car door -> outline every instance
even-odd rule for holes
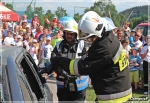
[[[22,68],[24,74],[25,74],[30,86],[38,101],[52,101],[52,93],[48,87],[46,83],[47,82],[43,80],[46,80],[42,78],[40,74],[38,74],[38,68],[35,63],[31,56],[28,52],[24,52],[23,55],[23,59],[20,61],[19,66],[20,64],[20,68]]]

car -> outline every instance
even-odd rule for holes
[[[144,36],[148,36],[146,35],[150,34],[150,22],[144,22],[146,23],[141,23],[136,26],[133,30],[134,31],[138,30],[137,29],[137,28],[141,28],[142,29],[142,33]]]
[[[45,78],[42,77],[41,74],[38,73],[38,67],[31,56],[24,48],[16,46],[6,46],[2,45],[4,46],[0,46],[0,50],[1,54],[0,59],[1,60],[0,65],[0,87],[1,101],[5,102],[6,101],[29,101],[33,102],[36,101],[36,103],[47,103],[46,101],[52,102],[53,100],[53,95],[51,91],[46,82]]]

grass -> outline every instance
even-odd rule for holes
[[[86,101],[95,101],[96,97],[95,93],[93,88],[87,88],[86,97]],[[147,96],[145,95],[144,95],[142,91],[137,92],[139,93],[135,93],[133,92],[132,94],[133,98],[145,98]],[[148,101],[143,101],[137,102],[139,101],[136,101],[132,102],[129,103],[148,103]],[[149,101],[149,103],[150,103],[150,102]]]

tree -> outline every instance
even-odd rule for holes
[[[81,15],[78,13],[77,12],[74,16],[74,20],[75,18],[76,22],[80,22],[79,21],[82,16],[83,15]]]
[[[29,7],[28,5],[26,10],[25,13],[27,16],[27,18],[31,20],[33,16],[34,12],[33,13],[33,8],[31,6],[30,4]]]
[[[51,10],[47,10],[46,15],[45,13],[45,18],[48,18],[49,21],[52,21],[54,16],[56,15],[52,13]],[[51,26],[45,23],[46,24],[43,26],[47,27]]]
[[[65,9],[61,7],[58,7],[56,11],[55,10],[55,15],[58,16],[58,20],[59,19],[64,16],[68,16],[68,14],[67,14]]]
[[[35,7],[35,14],[39,15],[38,16],[38,20],[39,19],[41,25],[44,25],[45,21],[44,23],[44,13],[43,15],[44,11],[42,7]]]
[[[15,12],[16,12],[14,9],[12,4],[7,3],[5,6],[11,10]]]

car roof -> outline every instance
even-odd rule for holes
[[[17,58],[18,54],[19,54],[26,49],[24,49],[24,48],[16,46],[6,46],[2,45],[1,47],[0,45],[0,50],[2,57],[1,56],[2,61],[2,65],[7,65],[7,57],[10,55],[14,57],[12,58]]]
[[[150,26],[150,22],[145,22],[147,23],[141,23],[137,25],[139,26]]]

